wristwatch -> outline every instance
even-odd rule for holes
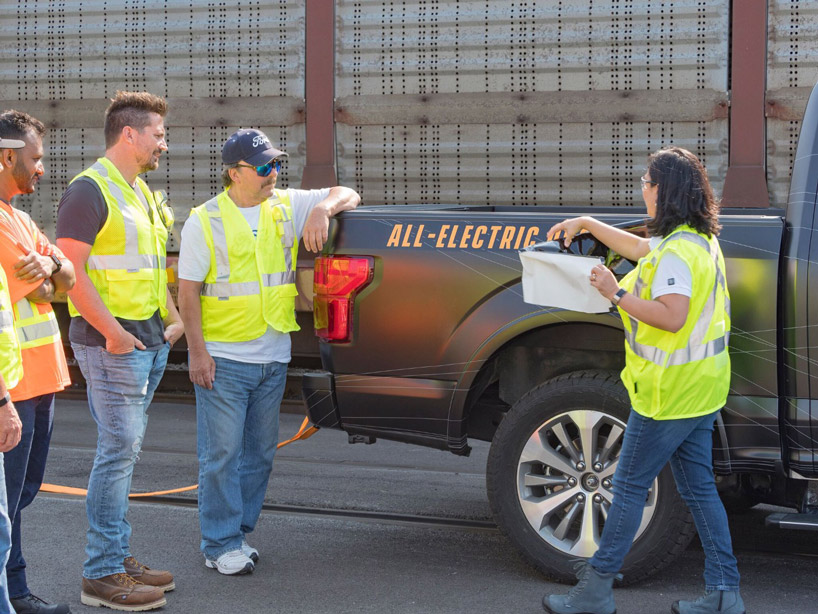
[[[56,267],[56,269],[52,272],[52,276],[57,273],[59,273],[62,267],[62,263],[60,259],[56,256],[53,254],[50,255],[51,260],[55,263]]]
[[[11,402],[11,400],[10,396],[7,392],[0,400],[0,407],[2,407],[6,405]]]
[[[610,299],[613,305],[617,306],[622,298],[627,292],[624,288],[620,288]]]

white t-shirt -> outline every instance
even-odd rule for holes
[[[265,334],[255,340],[240,342],[226,342],[206,341],[206,349],[210,355],[242,362],[260,364],[275,362],[288,363],[291,358],[291,341],[288,333],[281,333],[269,326]],[[179,277],[189,281],[204,281],[210,269],[210,250],[206,243],[198,215],[191,215],[184,224],[181,235],[182,239],[178,263]],[[330,188],[315,190],[304,190],[288,189],[297,239],[301,239],[306,221],[313,208],[321,201],[329,196]],[[257,233],[260,211],[260,205],[254,207],[238,208],[249,224],[255,237]]]
[[[663,255],[658,264],[651,286],[651,298],[655,299],[661,296],[671,294],[677,294],[689,297],[692,295],[692,274],[686,263],[679,256],[669,251]],[[650,242],[650,249],[652,250],[659,246],[664,237],[651,237]]]

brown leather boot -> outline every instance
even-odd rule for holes
[[[139,562],[132,556],[124,558],[124,566],[126,573],[138,581],[146,585],[160,589],[165,592],[172,591],[175,587],[174,576],[168,571],[158,570],[154,570]]]
[[[82,578],[82,585],[81,602],[86,605],[94,607],[106,607],[117,610],[135,612],[152,610],[163,606],[167,603],[162,590],[138,582],[126,573],[117,573],[97,579]]]

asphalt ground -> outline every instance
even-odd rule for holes
[[[135,555],[152,567],[173,570],[178,588],[169,594],[164,611],[224,614],[243,613],[342,613],[351,612],[446,613],[541,612],[542,593],[566,591],[567,587],[549,583],[519,558],[515,550],[493,526],[485,489],[484,467],[489,445],[476,442],[471,458],[385,441],[372,445],[348,445],[345,433],[324,429],[305,441],[280,449],[265,502],[274,511],[264,511],[250,542],[261,551],[261,560],[252,576],[226,577],[206,568],[200,555],[195,493],[176,496],[172,504],[133,502],[128,516],[134,528],[132,546]],[[757,509],[731,519],[748,612],[818,613],[814,581],[818,570],[818,533],[790,532],[764,527],[765,509]],[[82,498],[41,494],[24,515],[24,544],[31,590],[45,598],[70,602],[73,612],[100,612],[79,604],[80,580],[87,523]],[[196,483],[195,408],[188,404],[157,403],[152,406],[144,448],[134,474],[133,491],[142,492],[183,486]],[[93,459],[96,430],[84,401],[59,399],[46,481],[85,488]],[[696,597],[702,590],[703,553],[695,542],[672,567],[635,586],[615,591],[619,614],[668,613],[674,599]],[[297,431],[301,417],[284,413],[281,422],[282,439]],[[380,517],[359,517],[358,512],[376,512]],[[470,522],[470,527],[445,523]]]

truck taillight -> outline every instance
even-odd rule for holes
[[[314,273],[314,298],[313,303],[316,334],[327,341],[346,342],[351,339],[353,322],[353,307],[356,294],[372,280],[374,269],[374,259],[369,257],[322,256],[316,258]]]

